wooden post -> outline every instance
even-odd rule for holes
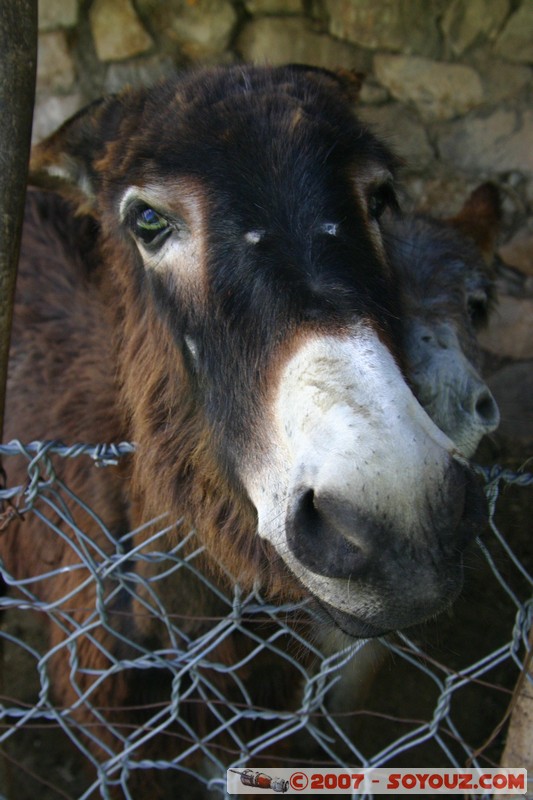
[[[24,209],[34,103],[37,53],[37,0],[1,0],[0,5],[0,441],[2,441],[8,361],[15,287]],[[12,797],[12,785],[10,763],[6,757],[3,761],[6,796]],[[4,692],[4,640],[0,638],[0,690]],[[0,460],[0,479],[3,483],[3,473]]]
[[[3,428],[7,367],[13,307],[13,302],[20,243],[28,167],[35,88],[37,41],[37,0],[1,0],[0,7],[0,435]]]
[[[529,632],[529,651],[526,656],[521,674],[513,695],[512,710],[505,748],[502,757],[501,766],[508,767],[526,767],[530,776],[533,770],[533,626]]]

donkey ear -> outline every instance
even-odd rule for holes
[[[94,209],[94,202],[98,177],[94,163],[103,152],[105,141],[109,139],[112,120],[117,102],[115,97],[95,101],[69,119],[55,132],[32,149],[29,172],[29,184],[47,189],[52,189],[73,202],[79,213],[91,213]]]
[[[362,86],[366,77],[366,73],[361,72],[351,69],[338,67],[333,69],[298,63],[290,63],[287,68],[295,72],[301,72],[312,78],[316,78],[329,81],[344,92],[347,98],[353,102],[358,102]]]
[[[355,70],[342,68],[336,68],[334,73],[339,83],[350,100],[354,102],[358,102],[363,84],[366,78],[366,73],[360,72]]]
[[[467,199],[463,207],[457,215],[447,220],[447,222],[457,228],[461,233],[474,241],[481,251],[486,261],[490,262],[493,257],[497,238],[501,227],[502,215],[500,191],[494,183],[486,182],[475,189]]]

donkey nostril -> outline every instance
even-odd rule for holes
[[[323,520],[322,519],[316,503],[315,493],[313,489],[308,489],[302,493],[299,499],[295,514],[295,524],[308,535],[316,535],[321,532]]]
[[[297,493],[289,511],[287,522],[287,539],[290,550],[304,566],[316,573],[329,577],[346,579],[361,572],[368,560],[362,549],[357,545],[353,539],[346,536],[347,529],[353,529],[357,515],[353,507],[349,512],[346,502],[331,494],[324,494],[317,496],[315,490],[306,488]]]
[[[493,397],[489,391],[486,389],[480,393],[475,402],[475,412],[478,418],[482,421],[484,425],[492,429],[496,428],[499,423],[499,409]]]

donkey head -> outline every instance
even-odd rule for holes
[[[398,273],[405,305],[404,340],[408,373],[416,395],[433,420],[454,442],[464,455],[472,456],[482,437],[495,429],[499,422],[499,411],[491,393],[479,374],[480,352],[475,333],[486,323],[493,300],[493,285],[490,265],[501,216],[498,189],[492,184],[483,184],[472,193],[457,216],[441,221],[421,215],[392,220],[387,223],[387,249]]]
[[[477,504],[468,473],[452,444],[424,412],[404,379],[399,290],[384,248],[382,221],[394,206],[394,156],[354,117],[351,91],[344,76],[298,67],[268,69],[240,67],[194,72],[154,87],[107,99],[77,116],[35,151],[33,174],[70,197],[79,210],[93,215],[100,228],[102,264],[96,277],[106,309],[115,316],[117,364],[125,413],[139,450],[137,473],[143,495],[189,516],[214,559],[239,578],[258,579],[286,593],[310,597],[335,624],[352,635],[372,635],[419,621],[448,604],[461,586],[461,552],[469,538]]]

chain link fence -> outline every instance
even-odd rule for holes
[[[157,796],[150,788],[162,777],[169,780],[174,797],[224,797],[226,768],[252,765],[265,769],[279,766],[498,766],[516,684],[523,670],[533,614],[531,559],[528,532],[533,476],[530,472],[478,467],[489,500],[490,520],[484,539],[477,541],[466,565],[466,588],[452,611],[418,628],[380,640],[340,645],[326,641],[305,605],[271,605],[256,591],[245,596],[236,585],[231,595],[223,595],[206,574],[195,534],[164,515],[139,530],[113,537],[94,510],[72,493],[61,479],[62,460],[92,458],[96,468],[111,469],[134,450],[131,445],[97,446],[13,442],[0,448],[8,476],[10,457],[26,460],[26,483],[0,489],[2,531],[17,518],[35,515],[71,554],[67,568],[44,563],[40,574],[20,581],[0,564],[5,590],[1,599],[0,796],[7,800]],[[167,597],[184,575],[193,576],[201,592],[214,598],[221,613],[193,629]],[[98,687],[120,677],[137,688],[137,725],[119,708],[100,706]],[[300,689],[285,698],[280,677],[279,698],[261,698],[261,677],[289,670]],[[78,525],[76,507],[103,532],[105,546],[99,545]],[[60,662],[62,679],[69,682],[68,703],[57,703],[52,679]],[[132,609],[153,636],[139,636],[125,619]],[[87,642],[103,656],[93,666],[79,657]],[[228,657],[234,637],[247,642],[234,659]],[[45,588],[60,580],[67,588],[61,597]],[[92,598],[91,607],[80,609],[82,594]],[[142,697],[147,680],[158,689]],[[64,581],[66,569],[74,580]]]

